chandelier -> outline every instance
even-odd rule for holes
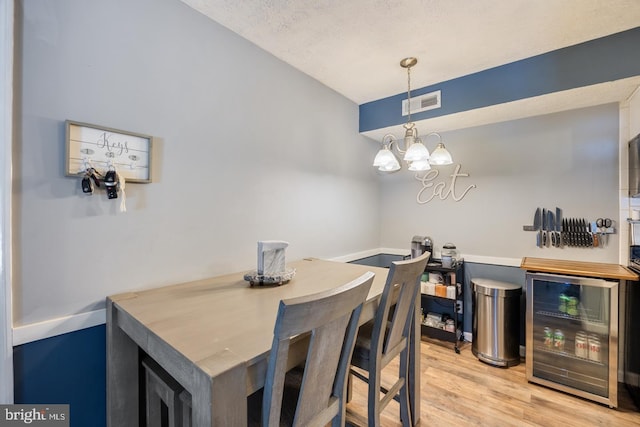
[[[433,132],[428,133],[425,138],[433,135],[438,137],[438,143],[431,155],[419,136],[417,128],[411,120],[411,85],[410,74],[411,68],[417,64],[417,59],[414,57],[408,57],[400,61],[400,66],[407,70],[407,122],[402,126],[405,128],[404,145],[404,149],[401,148],[398,141],[394,135],[390,134],[385,135],[382,139],[382,147],[375,157],[373,166],[384,172],[392,172],[401,169],[400,163],[392,150],[394,148],[403,156],[403,160],[407,163],[409,171],[423,171],[431,169],[431,165],[445,165],[452,164],[452,157],[442,142],[440,134]]]

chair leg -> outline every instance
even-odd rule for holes
[[[369,372],[368,397],[368,423],[369,427],[380,427],[380,387],[381,383],[380,374],[378,371],[377,366],[372,366]]]
[[[400,416],[403,427],[413,427],[410,410],[409,395],[410,380],[408,382],[409,364],[409,348],[407,347],[400,353],[399,376],[404,379],[404,385],[399,389]]]

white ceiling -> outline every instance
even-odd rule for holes
[[[399,61],[406,56],[418,57],[418,63],[411,71],[411,88],[422,87],[636,27],[640,25],[640,0],[314,0],[181,0],[185,3],[291,65],[359,104],[398,94],[407,90],[406,71],[399,66]],[[595,98],[605,92],[614,102],[628,97],[638,84],[634,79],[622,83],[621,87],[606,85],[606,90],[571,91],[572,102],[582,106],[602,101]],[[553,107],[546,105],[540,109],[546,113],[559,108],[567,101],[557,95],[537,104],[558,103]],[[530,115],[528,102],[519,102],[504,111],[523,116]],[[379,137],[375,131],[368,136]]]
[[[188,5],[359,104],[397,94],[406,90],[406,71],[399,66],[400,59],[414,55],[420,61],[412,70],[412,87],[418,88],[632,28],[640,25],[640,0],[314,0],[183,0]]]

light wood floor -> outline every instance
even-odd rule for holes
[[[610,426],[623,427],[640,426],[640,413],[631,400],[624,386],[619,387],[619,407],[615,409],[554,390],[527,382],[524,361],[515,367],[499,368],[481,362],[471,353],[471,343],[462,343],[461,354],[453,352],[453,344],[422,340],[421,346],[421,426],[546,426]],[[353,385],[353,398],[347,407],[349,412],[366,416],[366,385],[355,378]],[[386,408],[381,420],[382,426],[400,427],[398,404],[394,401]],[[383,373],[383,386],[385,375],[394,375],[398,367],[390,365]]]

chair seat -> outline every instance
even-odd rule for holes
[[[294,418],[301,387],[303,376],[303,368],[295,368],[285,374],[285,379],[282,403],[280,423],[280,427],[289,427],[293,425]],[[264,389],[262,388],[247,397],[248,417],[248,427],[261,427],[262,402],[264,393]]]
[[[357,367],[368,371],[370,363],[372,337],[374,325],[374,321],[372,320],[360,326],[358,332],[354,349],[351,361],[351,364]],[[385,341],[388,334],[388,328],[385,331]],[[391,324],[388,321],[388,326]]]

